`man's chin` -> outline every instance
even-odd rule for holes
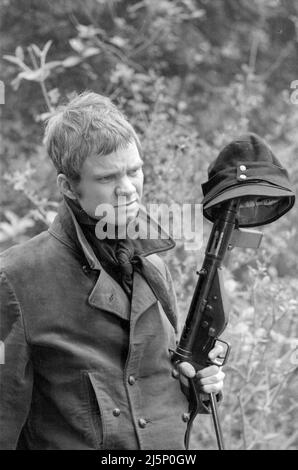
[[[134,232],[134,224],[138,225],[139,206],[133,211],[128,211],[124,213],[119,216],[119,212],[115,218],[103,217],[99,220],[95,231],[97,236],[100,240],[105,238],[110,239],[127,238],[129,232]]]
[[[137,212],[135,215],[127,217],[124,219],[117,219],[115,222],[115,226],[118,228],[122,228],[122,229],[127,227],[127,226],[135,221],[136,221],[138,214]]]

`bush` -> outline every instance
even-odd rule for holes
[[[236,136],[249,130],[256,132],[270,142],[279,160],[289,168],[294,186],[298,187],[297,138],[298,108],[291,101],[291,83],[298,78],[298,65],[296,59],[298,12],[296,2],[265,1],[261,2],[184,0],[144,2],[115,1],[53,2],[2,0],[3,22],[3,46],[5,63],[6,103],[3,109],[2,198],[0,241],[2,249],[30,238],[46,228],[53,220],[60,197],[57,193],[54,172],[42,146],[43,122],[52,110],[74,91],[88,89],[108,95],[124,110],[142,138],[145,162],[145,187],[144,202],[201,202],[201,183],[207,179],[207,167],[223,146]],[[289,214],[266,228],[262,248],[257,252],[234,249],[226,263],[226,285],[232,306],[229,326],[224,336],[232,343],[231,360],[225,368],[227,373],[224,400],[220,410],[227,447],[235,449],[294,449],[297,445],[295,390],[297,386],[297,276],[298,246],[297,241],[298,213],[295,207]],[[203,260],[203,249],[198,252],[189,252],[179,240],[175,250],[164,255],[174,278],[182,319],[186,316],[196,280],[196,270]],[[193,434],[193,446],[197,448],[215,448],[214,434],[209,417],[201,416]],[[210,223],[204,222],[204,247],[210,231]]]

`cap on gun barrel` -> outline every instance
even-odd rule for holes
[[[222,204],[231,199],[240,198],[240,205],[237,217],[239,227],[251,227],[268,224],[276,220],[292,208],[295,201],[295,195],[290,183],[288,172],[281,164],[270,148],[261,137],[253,133],[249,133],[234,140],[226,146],[208,168],[208,181],[202,184],[204,198],[202,202],[204,217],[213,222],[219,217],[222,208]]]

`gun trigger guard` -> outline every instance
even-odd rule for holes
[[[222,343],[227,346],[226,347],[224,356],[220,356],[216,359],[222,359],[222,362],[218,362],[218,360],[210,361],[213,365],[221,366],[225,365],[228,359],[230,352],[231,347],[229,343],[225,341],[220,339],[216,339],[216,343]]]

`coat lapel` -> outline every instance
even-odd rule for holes
[[[152,306],[158,300],[150,287],[140,273],[134,272],[133,289],[131,304],[126,294],[119,284],[103,269],[92,248],[86,239],[82,230],[69,206],[63,202],[60,207],[59,213],[49,230],[49,232],[63,243],[82,252],[90,268],[99,272],[99,276],[88,298],[88,302],[90,306],[112,313],[127,321],[130,317],[130,312],[134,317],[138,317]],[[141,210],[142,215],[141,220],[145,228],[150,220],[158,235],[156,239],[150,240],[150,244],[143,245],[143,239],[136,240],[136,253],[147,256],[153,253],[170,249],[175,246],[175,242],[170,238],[166,238],[166,232],[164,232],[157,222],[149,218],[144,209]]]
[[[101,270],[99,276],[95,285],[91,293],[88,298],[88,302],[90,306],[103,310],[104,310],[117,315],[123,319],[128,320],[130,316],[130,303],[128,298],[126,294],[116,281],[103,270]]]
[[[133,289],[131,305],[131,314],[135,321],[139,316],[140,316],[154,304],[157,300],[153,292],[150,287],[141,274],[135,271],[133,281]]]

